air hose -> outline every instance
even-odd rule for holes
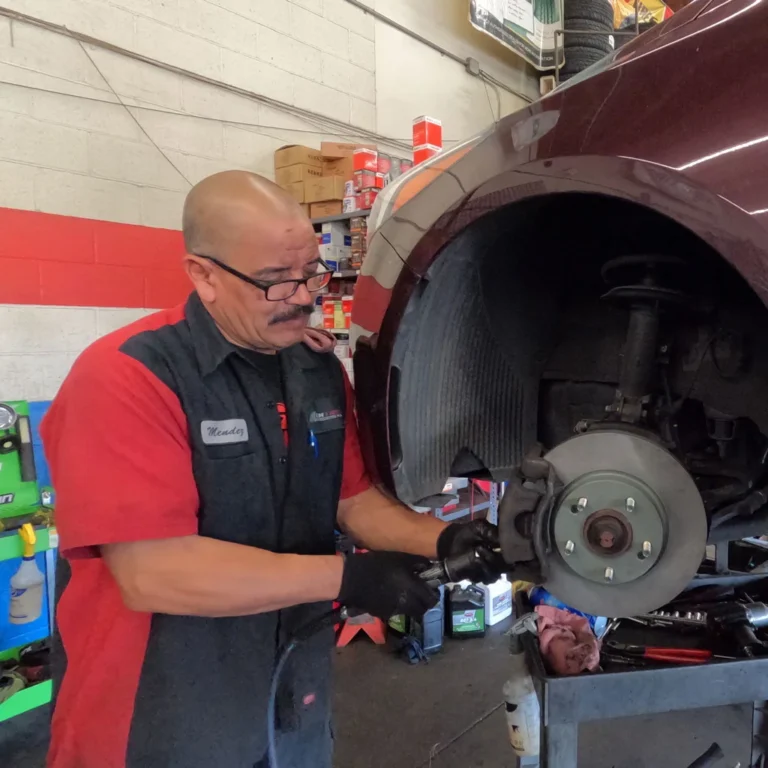
[[[344,620],[349,615],[346,608],[340,607],[322,614],[298,629],[281,650],[272,677],[270,685],[267,717],[268,759],[270,768],[279,768],[277,753],[276,722],[276,708],[277,696],[281,675],[290,656],[297,647],[323,629]],[[419,574],[420,578],[433,587],[453,581],[459,581],[472,572],[479,561],[484,559],[477,548],[461,555],[448,558],[436,562],[428,569]]]

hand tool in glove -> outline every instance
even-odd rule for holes
[[[427,558],[398,552],[375,551],[352,554],[345,557],[341,587],[338,600],[344,606],[364,612],[386,621],[395,614],[404,614],[413,618],[420,618],[439,601],[439,593],[417,575],[432,565]]]
[[[499,546],[498,528],[485,520],[476,520],[468,523],[452,523],[441,532],[437,540],[437,552],[438,560],[442,561],[467,554],[475,550],[478,556],[475,560],[475,565],[462,576],[474,583],[491,583],[499,579],[503,564],[498,550]]]

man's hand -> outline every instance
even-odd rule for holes
[[[493,551],[499,547],[498,528],[485,520],[477,520],[467,523],[453,523],[442,531],[437,540],[437,552],[439,560],[464,554],[473,549],[477,550],[480,557],[474,572],[465,576],[473,582],[491,583],[497,580],[500,574],[498,569],[500,558],[499,554]]]
[[[428,568],[431,561],[422,557],[396,552],[366,552],[349,555],[345,558],[340,594],[337,599],[345,606],[363,611],[386,621],[393,615],[402,613],[414,618],[419,618],[439,600],[439,594],[418,577],[418,572]]]

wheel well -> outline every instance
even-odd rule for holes
[[[710,246],[678,223],[644,206],[608,196],[573,193],[532,198],[503,207],[474,222],[442,250],[412,295],[399,328],[392,359],[389,411],[393,473],[398,497],[412,503],[440,491],[446,477],[453,475],[488,476],[503,481],[542,434],[542,420],[539,411],[539,385],[553,364],[582,372],[574,378],[615,384],[627,320],[627,310],[600,301],[606,289],[599,270],[604,262],[617,256],[655,254],[675,256],[687,262],[686,290],[699,295],[716,296],[718,303],[748,314],[750,324],[765,319],[766,309],[746,283]],[[762,387],[764,370],[756,371]]]

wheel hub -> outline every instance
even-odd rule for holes
[[[704,507],[696,485],[681,464],[658,443],[648,438],[619,429],[596,431],[577,436],[554,448],[546,457],[565,486],[553,507],[548,524],[550,551],[544,558],[548,572],[546,587],[562,601],[582,611],[609,616],[633,615],[657,608],[670,600],[684,589],[696,572],[704,552],[707,529]]]

